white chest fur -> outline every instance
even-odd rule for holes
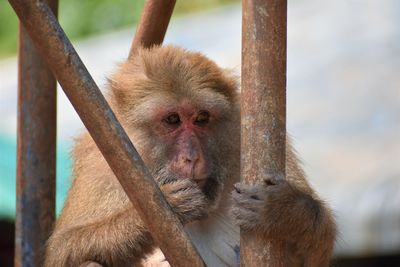
[[[239,234],[239,228],[233,224],[227,213],[227,209],[221,209],[205,220],[192,223],[185,227],[192,241],[205,262],[206,266],[219,267],[235,267],[240,265],[239,250],[239,243],[240,239]]]
[[[199,253],[205,262],[206,266],[213,267],[240,267],[240,255],[239,246],[240,240],[239,231],[239,227],[235,226],[228,214],[228,209],[220,207],[217,211],[213,212],[207,219],[191,223],[185,226],[185,229]],[[157,249],[151,254],[144,258],[139,266],[143,267],[152,267],[169,266],[169,265],[160,249]]]

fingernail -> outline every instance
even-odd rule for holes
[[[233,185],[237,193],[241,193],[240,189],[238,188],[239,186],[239,184],[235,184]]]

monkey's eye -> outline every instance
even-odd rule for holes
[[[195,124],[202,125],[207,124],[209,122],[209,118],[210,116],[208,112],[206,111],[201,111],[195,121]]]
[[[177,113],[173,113],[171,114],[164,119],[163,121],[169,125],[178,125],[181,121],[179,115]]]

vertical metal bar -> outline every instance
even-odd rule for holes
[[[35,0],[8,0],[32,38],[41,55],[49,65],[57,79],[111,168],[147,226],[156,242],[160,247],[171,266],[190,266],[197,267],[205,265],[184,230],[182,225],[168,204],[158,186],[154,180],[106,101],[49,8],[43,1]]]
[[[18,126],[17,149],[17,201],[15,255],[15,266],[43,266],[43,260],[45,243],[51,232],[55,217],[55,192],[56,170],[56,81],[46,63],[41,59],[24,27],[20,23],[19,32],[19,62],[18,85]],[[53,12],[57,13],[58,0],[47,0]]]
[[[241,108],[242,112],[241,141],[241,176],[244,182],[251,184],[259,183],[265,178],[265,174],[272,174],[285,176],[286,114],[286,49],[287,19],[287,0],[242,0],[242,7],[243,12],[242,23],[242,93]],[[251,233],[247,234],[241,233],[241,266],[285,266],[284,244],[279,242],[268,243]]]
[[[154,45],[159,45],[163,42],[168,25],[176,2],[176,0],[146,0],[144,8],[141,15],[140,22],[138,23],[136,32],[131,48],[129,56],[131,58],[139,47],[150,47]]]

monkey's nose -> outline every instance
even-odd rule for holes
[[[198,158],[190,158],[186,157],[181,160],[183,161],[181,161],[184,167],[190,169],[194,169],[195,166],[197,161],[198,161]]]
[[[199,159],[199,153],[198,153],[195,151],[190,151],[190,153],[186,153],[182,155],[181,160],[184,164],[194,165]]]
[[[195,173],[195,168],[196,164],[198,161],[198,157],[189,156],[185,156],[181,158],[179,166],[180,171],[184,177],[191,178],[193,178]]]

